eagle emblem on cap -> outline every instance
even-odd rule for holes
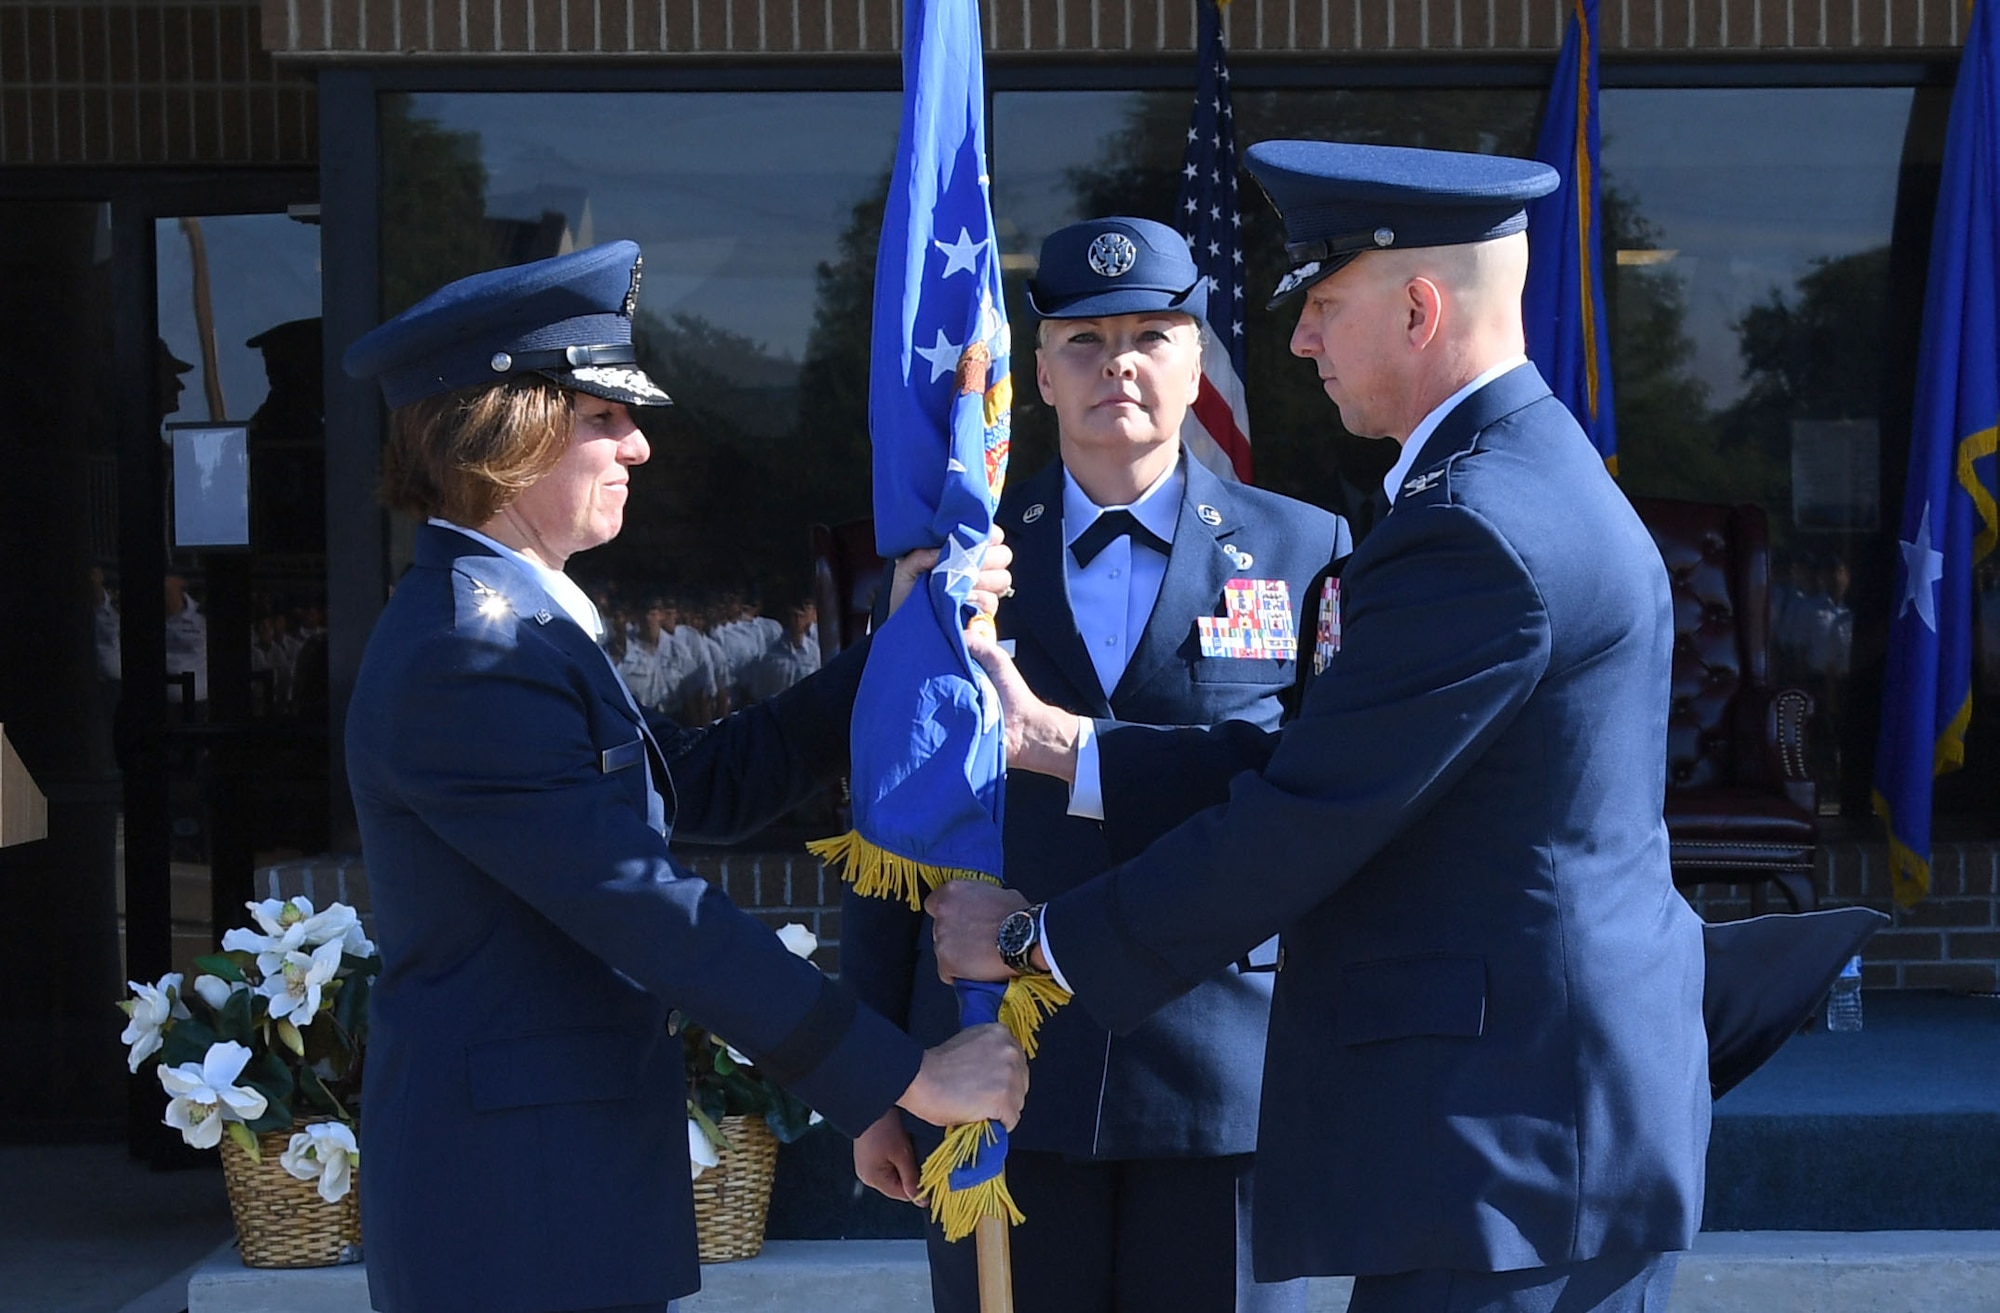
[[[1322,265],[1320,261],[1312,261],[1298,267],[1287,273],[1279,282],[1273,294],[1274,298],[1282,298],[1315,276],[1320,272]]]
[[[1091,270],[1100,276],[1110,278],[1120,277],[1132,269],[1136,261],[1136,246],[1128,237],[1116,232],[1101,234],[1092,241],[1087,251],[1087,260]]]
[[[620,313],[623,318],[632,318],[635,312],[637,298],[642,279],[643,256],[635,256],[631,270],[629,286],[621,307]]]

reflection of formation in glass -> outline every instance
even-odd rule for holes
[[[731,593],[689,600],[654,594],[637,607],[607,592],[593,598],[606,622],[603,644],[637,703],[689,725],[704,724],[735,709],[776,695],[818,669],[822,658],[816,636],[817,610],[809,600],[787,606],[783,622],[760,614],[760,604]]]

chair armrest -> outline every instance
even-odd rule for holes
[[[1816,786],[1807,769],[1806,731],[1814,706],[1813,698],[1804,690],[1794,686],[1769,691],[1762,713],[1763,764],[1769,780],[1782,788],[1792,802],[1813,814],[1816,809]]]

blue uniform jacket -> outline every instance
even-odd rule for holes
[[[1281,709],[1276,696],[1294,680],[1294,661],[1205,657],[1199,652],[1196,617],[1222,614],[1223,584],[1231,578],[1283,579],[1290,587],[1295,616],[1303,615],[1303,584],[1330,556],[1349,550],[1345,522],[1318,508],[1259,489],[1224,483],[1195,461],[1184,461],[1186,479],[1169,562],[1151,618],[1116,689],[1106,698],[1075,623],[1067,595],[1060,464],[1008,490],[996,517],[1014,551],[1015,596],[1002,602],[995,622],[1029,684],[1044,700],[1098,719],[1160,725],[1207,725],[1234,718],[1266,730],[1276,726]],[[1208,1156],[1252,1151],[1272,976],[1229,965],[1127,1035],[1112,1037],[1079,1007],[1062,1008],[1043,1026],[1026,1108],[1009,1142],[1020,1147],[1104,1158]],[[938,980],[928,920],[904,905],[848,893],[843,902],[843,976],[869,1004],[932,1043],[959,1028],[952,991]],[[1034,901],[1047,900],[1108,868],[1119,857],[1099,822],[1068,815],[1068,786],[1046,777],[1015,771],[1007,780],[1004,841],[1006,882]],[[1224,546],[1250,556],[1249,566],[1238,568]]]
[[[771,931],[670,861],[664,829],[718,841],[739,836],[793,805],[844,764],[856,660],[699,733],[673,737],[673,774],[603,654],[521,566],[452,531],[422,526],[415,557],[371,636],[347,718],[348,761],[384,969],[373,991],[364,1089],[362,1189],[372,1301],[384,1313],[476,1309],[492,1313],[664,1304],[698,1287],[680,1044],[665,1027],[676,1006],[747,1052],[836,1125],[855,1133],[894,1104],[918,1069],[920,1047],[781,946]]]
[[[1688,1246],[1700,1220],[1709,1111],[1700,922],[1671,885],[1662,807],[1672,625],[1667,580],[1657,550],[1579,429],[1527,365],[1482,388],[1448,415],[1423,450],[1394,508],[1355,552],[1342,573],[1344,647],[1305,692],[1299,717],[1274,735],[1109,732],[1102,745],[1107,814],[1125,817],[1119,841],[1135,841],[1213,801],[1134,860],[1049,905],[1048,935],[1081,1006],[1122,1033],[1274,931],[1283,931],[1266,1066],[1256,1188],[1255,1266],[1260,1279],[1437,1268],[1505,1270]]]

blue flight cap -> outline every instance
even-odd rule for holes
[[[1269,308],[1338,271],[1363,251],[1471,244],[1523,231],[1527,223],[1525,202],[1553,191],[1560,179],[1555,169],[1540,162],[1509,157],[1409,148],[1297,140],[1272,140],[1250,146],[1245,166],[1261,185],[1284,222],[1291,270],[1277,284]]]
[[[566,388],[634,406],[667,405],[670,397],[638,367],[632,341],[632,319],[641,276],[640,248],[632,241],[618,241],[539,261],[479,273],[446,285],[354,342],[342,360],[350,377],[379,380],[387,404],[394,409],[434,395],[501,382],[522,374],[538,374]]]
[[[1140,218],[1112,217],[1075,223],[1051,233],[1042,244],[1037,272],[1027,289],[1030,306],[1044,319],[1074,319],[1162,311],[1186,312],[1199,320],[1205,316],[1206,290],[1184,237],[1164,224]]]

